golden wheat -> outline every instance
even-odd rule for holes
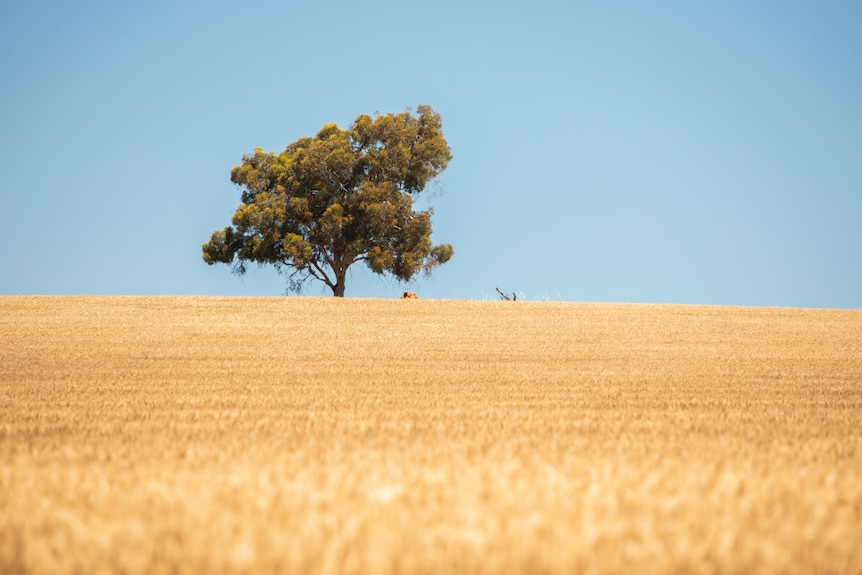
[[[675,573],[862,573],[862,311],[602,304],[291,298],[233,298],[1,297],[0,319],[0,572],[5,573],[503,573]]]

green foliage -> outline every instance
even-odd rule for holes
[[[452,155],[442,132],[441,117],[428,106],[419,106],[415,115],[410,111],[373,117],[361,114],[346,131],[333,124],[325,124],[314,138],[303,137],[287,146],[281,154],[265,153],[258,147],[231,171],[231,180],[242,188],[241,202],[232,219],[232,225],[214,233],[202,247],[203,258],[208,264],[223,263],[232,265],[237,273],[244,273],[248,263],[269,264],[291,273],[291,286],[300,287],[307,278],[317,279],[331,288],[335,296],[344,296],[346,270],[355,262],[364,262],[372,271],[407,281],[420,271],[429,273],[454,255],[451,244],[432,245],[431,209],[420,212],[413,211],[413,198],[448,165]]]

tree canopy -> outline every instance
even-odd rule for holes
[[[257,149],[231,171],[231,180],[242,188],[241,203],[232,218],[232,225],[213,233],[209,241],[202,246],[203,258],[208,264],[226,263],[241,275],[249,263],[270,264],[290,274],[290,288],[298,291],[309,277],[322,282],[330,288],[335,296],[344,297],[347,268],[360,261],[374,272],[408,282],[419,270],[428,273],[451,258],[454,250],[450,244],[432,245],[431,210],[413,211],[413,198],[447,166],[451,158],[450,148],[441,131],[442,119],[430,106],[419,106],[415,114],[410,110],[398,114],[360,115],[348,129],[325,123],[316,136],[300,138],[278,155]]]

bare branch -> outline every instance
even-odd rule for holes
[[[517,297],[516,293],[513,292],[511,297],[504,293],[498,288],[495,288],[496,290],[500,295],[503,300],[508,301],[516,301]]]

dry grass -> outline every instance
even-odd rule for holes
[[[0,312],[0,573],[387,573],[602,573],[606,572],[791,573],[862,573],[862,311],[554,303],[286,298],[2,298]]]

